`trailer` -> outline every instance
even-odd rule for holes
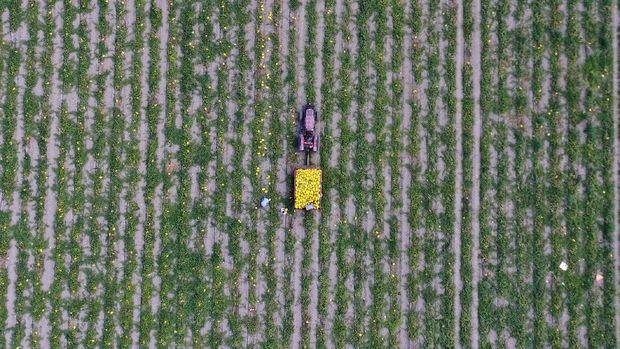
[[[293,171],[294,179],[294,205],[295,209],[301,209],[310,210],[319,209],[322,196],[322,169],[315,167],[299,167]]]

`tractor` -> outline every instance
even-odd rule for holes
[[[312,105],[305,105],[302,109],[299,120],[300,121],[299,138],[299,151],[314,152],[318,152],[318,147],[319,137],[315,130],[316,125],[318,122],[318,115],[314,106]]]

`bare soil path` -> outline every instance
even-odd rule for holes
[[[302,269],[301,265],[304,251],[303,252],[301,242],[305,237],[303,225],[303,218],[304,212],[294,212],[293,219],[292,229],[291,233],[295,236],[295,241],[293,271],[291,278],[291,282],[293,286],[294,302],[293,322],[294,326],[290,346],[294,349],[299,347],[301,343],[302,313],[303,313],[301,301],[301,287]],[[297,11],[294,15],[297,32],[296,44],[297,62],[297,67],[302,67],[304,60],[304,47],[306,36],[306,18],[305,9],[307,4],[307,0],[302,0],[299,5]],[[297,91],[296,106],[304,104],[303,88],[304,84],[304,74],[303,69],[297,69],[296,74],[296,81]]]
[[[408,281],[411,271],[408,251],[410,247],[412,230],[408,220],[408,215],[411,204],[411,199],[409,195],[412,179],[412,175],[410,170],[414,156],[407,151],[400,152],[400,170],[401,193],[402,200],[401,209],[398,215],[398,223],[400,243],[399,278],[399,301],[401,317],[401,321],[399,337],[399,345],[403,348],[409,347],[411,343],[407,328],[408,324],[407,317],[413,302],[409,300]],[[402,123],[403,135],[402,145],[403,149],[410,149],[411,141],[409,136],[411,133],[410,129],[418,126],[412,124],[412,110],[410,102],[414,87],[414,81],[411,56],[413,35],[410,27],[406,26],[403,43],[404,55],[403,66],[401,70],[401,77],[403,84],[403,97],[402,104],[403,108],[402,112],[403,118]],[[409,22],[412,15],[412,2],[406,1],[404,20]],[[399,9],[393,8],[393,12]]]

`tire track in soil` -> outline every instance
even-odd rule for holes
[[[290,347],[294,349],[300,347],[302,320],[302,307],[300,299],[301,295],[301,263],[303,254],[301,240],[305,237],[303,231],[302,221],[305,211],[299,212],[295,210],[291,231],[295,237],[295,244],[293,264],[293,272],[291,276],[291,284],[293,285],[294,303],[293,322],[294,324]],[[304,60],[304,48],[306,28],[305,11],[307,0],[301,0],[296,14],[294,17],[297,30],[296,46],[297,54],[297,62],[296,67],[302,67]],[[305,84],[304,79],[304,71],[301,69],[296,69],[296,104],[294,107],[296,111],[304,103],[303,94]],[[296,156],[292,158],[297,160]]]
[[[473,181],[472,186],[471,207],[473,248],[472,249],[472,292],[471,319],[472,323],[471,336],[471,347],[475,349],[479,348],[478,291],[478,285],[480,278],[480,266],[479,262],[480,246],[480,224],[479,220],[480,204],[480,176],[481,156],[480,152],[481,126],[480,94],[481,72],[481,20],[481,7],[480,0],[473,0],[472,8],[473,12],[473,18],[472,51],[471,63],[473,71],[473,112],[474,116],[473,129],[473,151],[472,160],[473,166],[472,177]]]
[[[461,310],[460,293],[462,289],[461,271],[461,250],[462,196],[463,177],[462,160],[463,149],[462,148],[462,109],[463,89],[462,72],[464,56],[463,11],[463,4],[460,0],[457,5],[457,19],[456,23],[457,29],[456,46],[456,72],[455,76],[456,82],[456,123],[455,127],[456,133],[456,156],[454,210],[454,239],[453,243],[454,255],[454,271],[453,280],[455,289],[454,292],[454,343],[460,348],[460,324]]]
[[[321,213],[317,211],[301,211],[303,218],[303,236],[300,240],[301,253],[300,282],[300,339],[302,347],[315,344],[316,339],[316,306],[318,298],[316,285],[318,269],[317,265],[318,259],[318,217]],[[297,67],[299,75],[303,77],[303,83],[298,84],[298,94],[304,99],[297,103],[296,108],[301,108],[304,104],[309,103],[317,105],[320,113],[321,106],[317,104],[318,99],[317,86],[317,65],[320,52],[315,49],[317,42],[317,30],[319,18],[317,11],[318,2],[311,0],[299,4],[304,12],[301,18],[299,29],[300,37],[298,53],[303,56],[303,65],[299,63]],[[314,154],[314,163],[318,165],[320,154]],[[321,122],[318,122],[317,129],[321,130]]]
[[[401,348],[407,348],[411,346],[411,339],[407,332],[407,315],[410,311],[411,305],[411,300],[408,295],[408,281],[411,271],[408,251],[411,244],[411,226],[408,221],[408,210],[411,206],[411,199],[408,194],[412,184],[412,174],[410,169],[413,164],[413,155],[406,151],[400,151],[400,182],[401,200],[401,207],[398,213],[399,244],[400,252],[399,267],[399,299],[400,311],[399,344]],[[412,108],[409,100],[413,96],[414,84],[414,79],[410,52],[412,52],[413,33],[408,24],[405,28],[403,35],[403,59],[400,77],[403,84],[402,89],[402,129],[407,131],[417,126],[412,123]],[[404,10],[404,20],[409,24],[412,14],[412,3],[406,0]],[[410,149],[411,141],[407,134],[403,133],[402,149]]]
[[[310,290],[310,301],[308,306],[309,320],[309,330],[310,346],[315,348],[317,337],[317,326],[320,321],[318,317],[319,267],[319,250],[321,247],[319,244],[319,231],[318,222],[322,220],[323,211],[317,210],[312,218],[314,222],[313,226],[311,242],[311,252],[310,275],[311,279]],[[324,16],[325,5],[324,1],[316,1],[314,11],[317,15],[317,27],[315,28],[316,34],[314,39],[317,55],[315,59],[315,66],[314,87],[316,99],[314,102],[319,113],[323,109],[322,100],[323,99],[321,87],[324,82],[322,59],[323,59],[323,42],[325,25]],[[324,133],[325,118],[323,117],[317,125],[317,131],[324,137],[330,137]],[[321,165],[320,152],[317,152],[314,156],[314,163],[319,166]],[[306,229],[306,234],[310,233]]]

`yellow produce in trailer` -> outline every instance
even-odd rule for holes
[[[322,170],[318,168],[297,168],[294,173],[294,205],[295,209],[302,209],[311,210],[320,208],[320,202],[322,195]]]

